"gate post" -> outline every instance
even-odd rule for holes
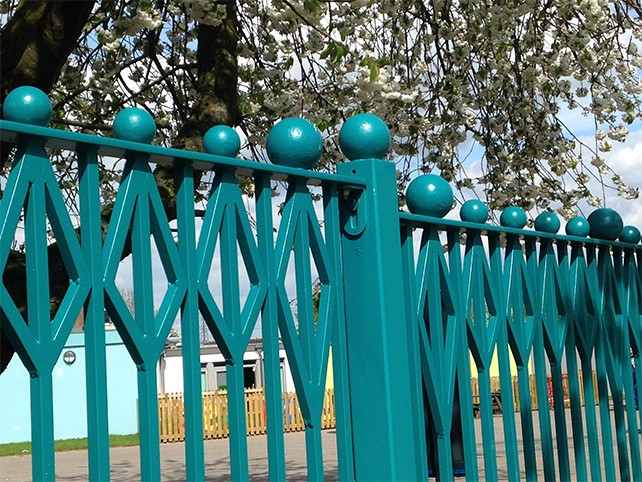
[[[348,361],[355,470],[355,479],[360,481],[375,480],[421,480],[420,462],[417,458],[418,435],[412,397],[416,392],[416,371],[410,365],[413,348],[409,342],[408,319],[404,290],[395,164],[378,159],[364,159],[338,165],[338,173],[355,177],[355,183],[365,181],[368,187],[364,190],[353,186],[339,186],[342,197],[342,245]],[[374,158],[371,143],[355,155],[360,156],[366,151]],[[345,147],[341,138],[343,152],[350,158],[355,158]],[[349,120],[342,129],[341,136],[347,135],[346,130]],[[379,119],[373,118],[381,124],[387,133],[387,129]]]

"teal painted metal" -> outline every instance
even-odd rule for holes
[[[79,163],[79,188],[81,225],[80,230],[83,250],[90,272],[91,291],[84,307],[85,321],[86,367],[87,415],[89,470],[89,480],[108,480],[110,462],[107,393],[107,385],[104,313],[104,295],[102,287],[102,256],[101,221],[100,217],[101,209],[99,185],[99,169],[96,148],[80,148],[77,156],[85,161]]]
[[[269,464],[269,480],[284,480],[286,476],[285,455],[283,427],[282,391],[280,370],[278,317],[278,307],[277,274],[275,269],[272,200],[273,194],[270,176],[261,175],[256,177],[255,183],[258,233],[258,246],[266,266],[268,287],[262,313],[262,329],[265,379],[266,418],[269,429],[267,436],[267,445]]]
[[[347,334],[348,376],[350,380],[355,476],[357,480],[414,480],[421,476],[422,470],[416,459],[417,432],[423,429],[414,424],[416,409],[411,400],[419,380],[411,380],[407,369],[410,352],[408,346],[407,309],[404,303],[403,276],[399,236],[394,164],[375,159],[355,161],[338,166],[338,172],[365,178],[371,188],[360,195],[354,212],[351,206],[347,206],[343,225],[350,225],[355,221],[364,228],[356,235],[347,234],[342,240],[345,296],[350,302],[345,305]],[[364,211],[368,214],[365,219],[357,217]]]
[[[4,100],[3,107],[3,115],[5,119],[16,122],[41,126],[48,126],[52,115],[52,107],[49,99],[46,94],[39,89],[32,86],[21,86],[11,91]]]
[[[426,174],[417,177],[409,184],[406,196],[406,200],[409,210],[414,213],[437,217],[443,217],[451,210],[454,199],[452,189],[446,180],[434,174]]]
[[[185,435],[186,479],[196,481],[205,480],[203,429],[203,421],[201,373],[197,266],[194,201],[194,170],[189,162],[177,166],[176,189],[178,239],[177,243],[180,257],[183,261],[187,283],[186,295],[181,308],[181,337],[183,352],[183,360]]]
[[[621,217],[617,212],[610,208],[599,208],[591,213],[587,219],[590,226],[590,237],[612,241],[617,239],[622,232],[623,226],[623,221]]]
[[[460,212],[460,218],[466,222],[484,224],[488,219],[489,213],[488,208],[482,201],[478,200],[468,200],[461,205]]]
[[[104,316],[106,307],[138,368],[141,439],[141,479],[158,480],[162,477],[159,444],[156,364],[174,320],[180,315],[183,341],[183,366],[186,439],[186,480],[205,480],[198,321],[201,314],[226,358],[230,413],[230,479],[247,481],[249,474],[245,421],[243,356],[259,319],[263,338],[269,476],[272,481],[286,478],[279,349],[281,340],[289,359],[305,423],[308,479],[321,481],[326,475],[321,443],[321,411],[331,348],[334,369],[339,475],[340,480],[425,480],[430,472],[450,481],[459,462],[451,457],[454,447],[461,446],[467,479],[499,480],[497,455],[502,447],[508,479],[586,480],[642,480],[639,413],[634,403],[642,385],[642,250],[636,228],[613,227],[588,239],[589,221],[577,218],[567,225],[567,235],[559,235],[552,215],[537,217],[536,231],[524,230],[525,213],[515,208],[502,213],[504,227],[487,224],[487,209],[478,203],[463,205],[460,221],[398,212],[394,165],[371,157],[384,157],[390,139],[386,126],[373,115],[351,117],[339,139],[347,157],[359,160],[339,166],[337,175],[286,167],[302,152],[305,166],[317,159],[318,138],[290,139],[273,166],[237,159],[238,139],[230,128],[213,128],[203,154],[147,145],[154,133],[153,119],[132,110],[122,115],[114,128],[129,140],[96,137],[47,129],[48,101],[30,88],[14,95],[14,121],[0,121],[0,140],[19,146],[0,201],[0,268],[4,272],[18,224],[23,222],[27,269],[27,323],[0,277],[0,323],[31,376],[34,480],[54,480],[52,368],[82,307],[86,312],[89,479],[110,479]],[[73,227],[45,147],[75,151],[79,167],[80,239]],[[106,155],[127,159],[104,242],[100,214],[99,161]],[[71,283],[55,317],[49,315],[48,227],[59,247]],[[152,172],[153,164],[176,166],[176,232],[174,239]],[[194,193],[195,170],[215,174],[200,233],[195,223]],[[131,314],[115,282],[120,259],[131,250],[135,306]],[[155,313],[151,242],[157,246],[168,288]],[[238,176],[254,177],[255,204],[249,208]],[[439,200],[430,193],[420,196],[418,212],[434,213]],[[278,219],[273,193],[275,179],[288,187]],[[215,255],[220,257],[221,283],[210,280]],[[436,441],[426,440],[425,415],[434,422]],[[456,426],[455,401],[459,402],[462,433],[458,442]],[[493,413],[499,396],[504,411],[500,418]],[[436,451],[435,466],[429,466],[428,449]],[[473,398],[473,367],[480,391]],[[238,272],[245,272],[248,286],[241,288]],[[312,198],[320,194],[323,206],[315,207]],[[496,368],[500,393],[493,386]]]
[[[342,153],[350,160],[361,159],[383,159],[387,154],[390,143],[390,133],[388,128],[384,122],[376,116],[368,113],[361,113],[353,116],[344,123],[339,134],[339,141]]]
[[[311,169],[316,166],[321,157],[323,145],[321,134],[313,124],[306,120],[298,118],[288,118],[280,121],[271,129],[266,141],[266,150],[271,161],[275,164],[306,169]]]
[[[3,221],[0,230],[0,267],[4,270],[23,207],[26,262],[30,268],[27,272],[27,289],[30,294],[27,307],[28,325],[7,291],[4,281],[0,281],[0,321],[22,361],[29,371],[31,383],[32,449],[33,478],[37,480],[54,480],[55,474],[53,439],[52,370],[90,289],[90,282],[84,256],[73,228],[46,153],[43,140],[31,138],[20,145],[3,194],[3,201],[0,205],[0,217]],[[59,311],[52,320],[49,314],[49,283],[47,241],[47,218],[58,245],[71,283],[62,301]]]

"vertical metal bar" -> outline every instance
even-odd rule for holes
[[[155,360],[147,360],[144,364],[138,366],[137,377],[138,383],[139,405],[140,440],[140,456],[141,480],[146,481],[157,481],[161,480],[160,462],[160,449],[159,444],[160,438],[158,405],[157,382]]]
[[[600,421],[602,436],[602,444],[603,454],[606,476],[606,480],[616,480],[614,446],[613,448],[610,409],[610,402],[608,396],[608,387],[605,356],[605,346],[607,333],[602,326],[597,334],[596,349],[596,366],[598,390]],[[600,312],[598,319],[602,317]]]
[[[569,393],[571,409],[571,418],[573,434],[573,445],[577,480],[588,480],[588,475],[586,461],[586,451],[582,418],[581,398],[580,394],[577,358],[575,348],[575,336],[574,321],[570,319],[568,328],[566,354],[568,379],[569,385]]]
[[[605,265],[610,264],[610,251],[608,246],[600,246],[598,250],[597,263],[597,277],[599,293],[598,314],[599,329],[597,337],[596,350],[596,366],[598,383],[600,422],[601,420],[603,453],[605,462],[606,480],[616,480],[615,461],[615,453],[612,440],[613,440],[610,407],[610,401],[608,397],[608,370],[607,365],[609,328],[606,318],[614,316],[606,294],[610,291],[608,272]],[[614,398],[617,394],[611,394]]]
[[[458,335],[460,342],[456,348],[456,375],[455,397],[459,397],[462,442],[464,461],[464,470],[467,480],[479,479],[476,451],[474,418],[472,408],[472,397],[470,368],[471,356],[468,343],[467,316],[468,300],[464,293],[464,283],[463,268],[464,264],[461,232],[459,228],[450,228],[447,233],[448,245],[448,262],[452,288],[457,292],[455,297],[457,301],[454,311],[456,315]]]
[[[421,377],[421,359],[419,353],[419,338],[418,321],[415,317],[411,317],[408,328],[409,349],[411,358],[409,366],[409,378],[414,381],[414,388],[415,392],[412,398],[412,407],[411,418],[416,421],[414,425],[416,443],[416,459],[421,476],[419,480],[428,480],[428,475],[426,433],[426,421],[424,415],[424,401]],[[417,302],[415,294],[415,267],[413,241],[413,230],[411,226],[402,224],[400,234],[402,251],[402,263],[404,279],[405,304],[409,313],[414,313]]]
[[[522,427],[522,433],[524,452],[526,479],[530,482],[537,480],[537,466],[535,448],[534,421],[533,419],[530,382],[530,372],[528,362],[529,355],[532,353],[532,343],[527,346],[521,347],[522,352],[517,366],[518,388],[520,404],[520,416]],[[525,240],[525,265],[528,272],[534,273],[536,270],[537,260],[535,239],[529,238]],[[539,312],[535,313],[532,298],[530,301],[530,313],[526,314],[533,317],[533,324],[538,323],[540,318]],[[529,296],[533,295],[532,290],[529,290]],[[527,282],[524,279],[522,283]]]
[[[31,418],[32,454],[32,476],[34,481],[55,481],[54,431],[53,420],[53,392],[51,371],[47,372],[42,373],[30,372]]]
[[[314,347],[315,323],[312,302],[312,275],[310,263],[310,236],[307,219],[299,215],[298,227],[295,231],[294,242],[294,263],[296,274],[296,289],[297,311],[299,338],[301,342],[306,364],[311,374],[316,372],[317,361]],[[294,180],[297,184],[296,192],[307,191],[305,184],[301,185],[301,179]]]
[[[548,402],[548,375],[546,367],[546,363],[544,342],[543,325],[540,321],[535,328],[535,335],[533,349],[536,379],[537,380],[536,389],[538,404],[538,410],[542,451],[542,455],[545,480],[550,481],[556,480],[555,469],[555,460],[553,446],[553,440]]]
[[[568,446],[565,410],[564,394],[562,382],[562,370],[561,363],[551,363],[552,384],[553,388],[554,410],[554,416],[556,432],[558,462],[561,481],[570,481],[569,449]]]
[[[306,456],[308,480],[320,481],[324,480],[323,458],[322,449],[321,432],[320,421],[311,426],[306,426],[305,432],[306,446]],[[312,413],[320,413],[320,411],[315,409]]]
[[[477,441],[472,405],[471,377],[470,366],[470,354],[467,344],[462,343],[462,354],[459,359],[458,370],[458,377],[460,401],[463,408],[461,412],[465,470],[466,479],[470,481],[479,480],[479,471],[477,455],[476,439]]]
[[[520,405],[520,416],[522,428],[522,434],[525,465],[526,480],[532,482],[537,480],[537,472],[533,423],[531,395],[530,388],[530,378],[528,366],[524,364],[518,364],[517,369],[518,389]]]
[[[227,377],[229,429],[230,462],[231,480],[235,482],[249,480],[246,431],[246,410],[244,386],[244,376],[242,354],[241,359],[227,360]]]
[[[330,184],[323,184],[323,191],[325,237],[327,248],[332,261],[335,274],[335,281],[332,288],[335,292],[337,303],[332,331],[332,355],[334,388],[337,449],[339,480],[345,481],[354,480],[354,464],[352,446],[352,429],[351,422],[347,357],[345,315],[344,305],[346,301],[344,293],[341,256],[341,239],[339,213],[339,203],[336,185]]]
[[[628,323],[626,323],[626,304],[622,297],[623,284],[622,273],[622,248],[613,246],[608,252],[600,249],[600,256],[603,267],[601,270],[604,274],[603,282],[605,302],[605,314],[604,321],[610,334],[610,343],[606,344],[608,348],[607,367],[613,403],[620,474],[622,480],[628,481],[631,477],[625,423],[623,394],[624,390],[623,377],[624,362],[628,360],[629,345],[628,340]]]
[[[575,271],[571,267],[568,242],[559,240],[556,244],[559,269],[564,301],[567,308],[567,328],[565,346],[571,415],[571,419],[573,435],[573,447],[575,458],[576,477],[580,480],[587,480],[588,476],[585,455],[584,430],[583,432],[581,401],[575,335],[575,323],[576,313],[575,294],[577,290],[575,284],[579,281],[572,276]]]
[[[562,354],[558,345],[558,332],[561,328],[560,320],[565,323],[562,317],[565,313],[560,313],[560,306],[556,285],[558,270],[551,239],[544,238],[540,240],[539,274],[542,285],[541,295],[542,305],[541,309],[542,321],[542,327],[546,343],[542,346],[548,356],[551,370],[551,381],[553,389],[555,432],[556,436],[560,480],[567,481],[570,477],[570,470],[566,423],[565,417],[564,396],[562,386],[562,377],[561,364]]]
[[[512,379],[510,370],[509,349],[506,321],[505,317],[501,317],[499,321],[500,325],[498,335],[497,350],[499,367],[500,387],[502,398],[502,415],[504,431],[504,441],[506,453],[507,473],[508,480],[517,480],[520,478],[519,457],[515,419],[515,412],[514,403],[512,395]]]
[[[185,435],[186,480],[201,481],[205,479],[202,396],[200,354],[200,338],[198,304],[198,289],[197,280],[194,199],[194,170],[191,165],[186,164],[177,169],[176,185],[178,241],[178,248],[185,271],[187,282],[187,291],[181,312],[181,332],[183,364]]]
[[[102,276],[103,272],[102,259],[102,238],[99,170],[96,147],[83,147],[78,150],[79,164],[79,181],[82,249],[91,275],[91,291],[85,306],[85,324],[84,329],[86,353],[86,379],[88,446],[89,480],[110,480],[110,466],[106,363],[104,299]]]
[[[227,360],[227,372],[230,438],[230,452],[231,474],[232,480],[247,480],[249,476],[246,433],[246,411],[243,357],[245,346],[241,347],[236,340],[244,335],[240,313],[240,300],[238,272],[239,268],[238,261],[236,214],[232,205],[226,205],[223,217],[220,234],[221,266],[222,274],[223,310],[225,319],[232,332],[232,339],[227,340],[233,358]],[[223,186],[231,180],[229,173],[221,173]]]
[[[478,369],[479,392],[482,435],[484,450],[484,457],[485,479],[488,481],[498,481],[496,443],[494,433],[493,408],[491,394],[491,387],[489,370],[485,367]]]
[[[591,480],[598,482],[602,480],[602,475],[599,450],[600,445],[598,437],[598,431],[595,402],[595,389],[593,379],[593,370],[590,360],[581,359],[583,379],[583,385],[585,405],[585,415],[588,438],[589,456],[590,469],[591,473]]]
[[[581,246],[574,246],[573,264],[575,269],[584,271],[579,275],[584,279],[575,297],[585,304],[578,306],[587,306],[587,311],[584,315],[586,319],[580,320],[576,327],[577,332],[587,326],[581,322],[592,324],[596,332],[591,339],[591,350],[584,349],[580,355],[583,377],[583,385],[585,405],[585,414],[588,438],[590,468],[592,481],[602,481],[602,471],[600,461],[600,444],[598,438],[598,431],[595,396],[595,385],[593,377],[593,366],[591,361],[596,341],[595,336],[600,334],[599,328],[600,324],[598,318],[601,314],[598,305],[598,282],[596,249],[594,245],[589,245],[584,248],[586,255],[586,260],[581,259],[583,252]],[[594,318],[588,318],[588,311],[594,311]]]
[[[533,325],[540,323],[540,317],[535,315],[536,308],[534,307],[536,296],[533,284],[528,283],[537,270],[535,251],[535,240],[531,238],[526,239],[524,249],[515,235],[508,233],[506,244],[506,256],[504,270],[504,283],[506,294],[506,317],[497,329],[497,357],[499,365],[499,380],[501,393],[512,393],[512,380],[510,371],[509,348],[509,321],[515,334],[515,341],[518,363],[527,364],[528,355],[532,350],[530,334],[533,329]],[[508,478],[512,480],[520,478],[519,467],[519,459],[517,447],[517,431],[515,425],[515,417],[512,397],[502,397],[503,412],[502,419],[504,426],[504,443],[506,447]]]
[[[157,356],[148,346],[138,346],[137,349],[141,352],[142,362],[137,368],[139,399],[140,443],[140,451],[141,473],[142,480],[160,480],[160,461],[157,384],[156,366]],[[153,293],[151,279],[153,279],[151,256],[150,204],[148,198],[139,198],[135,208],[131,231],[133,280],[134,291],[136,295],[134,301],[134,315],[143,333],[151,338],[155,335],[155,324],[153,308]],[[131,175],[139,171],[146,171],[148,167],[145,159],[136,157],[133,162]]]
[[[268,462],[269,480],[285,480],[286,475],[285,464],[285,451],[283,433],[283,412],[284,408],[282,396],[281,369],[280,365],[277,299],[276,280],[277,276],[274,255],[274,242],[272,208],[272,193],[270,176],[262,174],[257,176],[255,180],[257,218],[258,246],[266,267],[268,288],[261,318],[262,324],[264,366],[265,376],[266,415],[268,428],[267,439]]]
[[[365,178],[369,185],[359,200],[358,214],[364,214],[357,221],[365,224],[361,233],[354,235],[344,234],[342,242],[345,292],[348,302],[346,308],[347,341],[353,424],[354,429],[355,476],[356,480],[415,480],[421,475],[416,458],[416,440],[412,422],[406,415],[412,412],[412,397],[416,392],[407,376],[407,368],[410,358],[408,343],[408,316],[404,302],[395,165],[391,163],[373,159],[355,161],[337,166],[340,174]]]
[[[32,466],[34,480],[54,480],[55,473],[52,374],[54,360],[49,349],[51,338],[49,303],[49,287],[46,214],[44,184],[39,182],[32,184],[25,205],[25,261],[27,269],[27,282],[26,287],[29,294],[27,302],[28,327],[33,336],[41,345],[42,353],[30,354],[37,368],[30,373],[31,401],[31,424],[33,453]],[[34,177],[44,176],[45,165],[49,160],[40,143],[30,142],[27,146],[27,154],[33,156]]]
[[[628,360],[631,348],[634,344],[630,338],[632,331],[639,327],[639,312],[638,299],[639,293],[635,291],[641,287],[635,282],[635,258],[633,249],[624,249],[623,268],[621,276],[623,293],[626,307],[625,328],[624,334],[625,338],[624,349],[628,352],[622,356],[627,360],[623,367],[623,375],[626,404],[626,411],[631,457],[632,474],[633,480],[642,480],[642,461],[640,455],[640,441],[638,429],[636,412],[639,408],[634,391],[634,382],[632,369]]]

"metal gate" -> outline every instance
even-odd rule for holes
[[[330,347],[335,384],[339,479],[344,480],[427,480],[430,473],[445,481],[454,478],[453,449],[462,451],[459,463],[469,478],[537,480],[542,471],[546,480],[642,480],[639,413],[634,402],[642,375],[639,368],[642,333],[642,247],[637,244],[524,229],[506,222],[503,226],[400,212],[394,163],[384,161],[388,131],[374,116],[357,116],[343,126],[340,142],[348,161],[331,174],[295,167],[314,164],[321,152],[321,142],[300,119],[269,134],[272,165],[238,159],[233,135],[221,127],[218,140],[205,142],[206,154],[152,146],[153,119],[128,109],[115,122],[116,139],[48,129],[41,120],[43,104],[25,102],[0,122],[0,140],[16,144],[15,158],[0,200],[0,267],[4,274],[19,225],[25,232],[27,307],[24,317],[9,294],[6,277],[0,284],[0,324],[30,375],[34,480],[55,480],[53,438],[52,369],[81,310],[85,318],[89,479],[110,479],[104,313],[112,318],[137,368],[139,405],[141,479],[161,480],[156,364],[173,323],[179,318],[183,345],[186,479],[205,480],[198,317],[202,315],[226,360],[230,434],[230,471],[232,480],[249,479],[244,405],[243,356],[259,320],[263,338],[269,479],[284,480],[286,475],[278,343],[287,351],[305,424],[308,479],[324,479],[320,424]],[[79,216],[72,220],[49,160],[52,149],[72,152],[77,163]],[[49,308],[49,247],[55,242],[71,282],[53,320]],[[101,208],[101,167],[108,158],[126,160],[108,225]],[[175,224],[171,224],[152,171],[158,165],[175,167]],[[135,306],[131,312],[114,282],[121,259],[131,252]],[[202,224],[195,228],[194,184],[204,171],[213,175]],[[154,303],[151,242],[157,247],[167,288],[158,307]],[[221,260],[219,284],[209,282],[213,258]],[[491,365],[497,358],[500,392],[491,388]],[[478,392],[473,398],[471,366],[476,369]],[[429,415],[434,436],[427,435],[425,413]],[[276,182],[284,195],[274,200]],[[493,413],[500,396],[502,415]]]

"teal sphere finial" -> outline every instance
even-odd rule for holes
[[[323,148],[323,140],[320,132],[311,122],[301,118],[286,118],[275,124],[268,134],[266,145],[268,157],[273,164],[306,169],[310,169],[316,166],[321,157]]]
[[[203,148],[206,153],[228,157],[236,157],[240,150],[241,144],[239,135],[232,127],[225,125],[218,125],[210,128],[203,137]]]
[[[418,214],[435,217],[444,217],[451,210],[454,198],[452,189],[448,182],[441,177],[433,174],[425,174],[414,179],[407,188],[406,199],[409,210],[414,214]]]
[[[622,234],[623,227],[623,221],[620,215],[614,210],[610,208],[599,208],[592,212],[588,217],[588,221],[590,225],[590,237],[603,240],[614,241]]]
[[[619,237],[619,241],[626,243],[637,244],[640,242],[641,234],[639,229],[634,226],[628,225],[623,228],[622,232]]]
[[[516,206],[510,206],[503,210],[500,216],[500,224],[505,227],[520,229],[524,228],[527,222],[527,218],[525,212],[520,208]]]
[[[146,110],[135,107],[130,107],[124,109],[117,114],[112,125],[112,129],[115,137],[119,139],[147,144],[151,143],[155,136],[156,132],[156,125],[154,119]]]
[[[559,219],[555,214],[551,212],[546,211],[541,213],[536,217],[534,225],[535,230],[542,232],[551,233],[557,233],[561,227],[561,223]]]
[[[473,199],[465,202],[461,207],[460,212],[460,216],[461,220],[474,223],[483,224],[488,220],[489,213],[488,208],[482,201]]]
[[[580,216],[576,216],[568,221],[565,228],[566,233],[571,236],[586,237],[590,234],[590,225],[587,219]]]
[[[363,159],[382,159],[386,157],[390,143],[390,132],[383,120],[373,114],[365,113],[361,113],[353,116],[346,121],[340,129],[339,138],[339,142],[341,150],[348,160]]]
[[[3,106],[3,115],[6,120],[27,124],[41,126],[47,126],[52,116],[52,108],[51,103],[47,95],[41,90],[32,86],[22,86],[14,89],[9,93],[5,99]]]

